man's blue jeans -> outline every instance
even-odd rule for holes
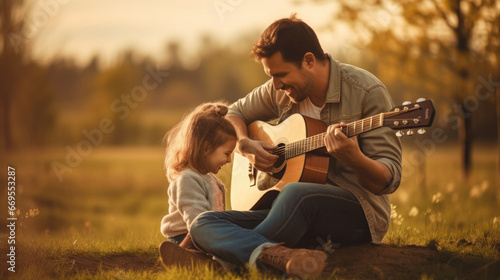
[[[248,263],[253,250],[264,243],[279,243],[284,242],[286,247],[314,247],[322,244],[329,240],[335,243],[341,243],[366,242],[371,240],[368,226],[361,206],[353,194],[347,190],[337,186],[307,183],[291,183],[286,186],[277,197],[270,210],[206,212],[198,216],[192,224],[190,232],[197,247],[219,258],[239,265]]]

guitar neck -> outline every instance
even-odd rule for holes
[[[296,142],[290,143],[285,146],[285,159],[293,158],[293,157],[321,148],[325,147],[324,139],[326,132],[319,134],[305,138]],[[360,134],[383,126],[384,112],[376,115],[347,124],[346,126],[341,128],[341,131],[348,137],[352,137]]]

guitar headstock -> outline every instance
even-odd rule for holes
[[[394,107],[390,112],[384,114],[384,126],[389,127],[398,131],[396,134],[399,138],[405,134],[411,136],[413,133],[412,128],[420,128],[417,132],[423,135],[426,131],[422,128],[431,126],[434,118],[435,112],[434,106],[432,101],[421,98],[414,103],[407,101],[401,106]],[[407,130],[406,133],[402,130]]]

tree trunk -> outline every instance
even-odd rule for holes
[[[11,108],[15,93],[22,81],[22,60],[25,50],[25,46],[21,44],[15,47],[9,37],[12,34],[20,34],[24,23],[15,18],[14,15],[18,8],[24,5],[22,0],[0,0],[0,18],[1,22],[0,27],[0,40],[2,44],[0,55],[0,96],[2,104],[1,127],[4,139],[2,148],[6,150],[11,150],[15,145],[13,138],[13,128],[11,118]],[[26,18],[28,14],[22,14],[20,18]]]
[[[1,28],[2,50],[0,53],[0,86],[1,90],[0,95],[2,102],[1,111],[2,109],[2,131],[4,139],[3,146],[4,151],[10,150],[12,146],[10,126],[10,100],[12,88],[12,80],[10,76],[12,72],[8,70],[11,62],[12,64],[12,49],[8,39],[9,32],[12,32],[13,26],[11,19],[11,15],[13,8],[11,1],[0,1],[1,8],[0,13],[2,21],[1,24]]]
[[[495,183],[497,194],[497,200],[500,205],[500,87],[497,87],[496,92],[496,104],[497,124],[497,159],[496,180],[496,185]]]
[[[426,183],[426,165],[427,157],[424,152],[422,162],[417,168],[416,182],[420,189],[424,198],[430,197],[429,196]]]
[[[470,111],[463,107],[462,110],[462,114],[459,114],[459,118],[461,119],[461,123],[459,126],[459,138],[460,152],[462,159],[461,165],[462,175],[463,179],[466,183],[469,177],[472,165],[472,160],[471,156],[472,152],[472,142],[473,138],[472,129],[472,119]]]

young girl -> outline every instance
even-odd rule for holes
[[[164,242],[159,249],[164,262],[172,250],[179,250],[171,243],[180,244],[184,240],[189,231],[192,221],[202,212],[213,210],[220,211],[225,210],[225,185],[214,175],[226,164],[231,162],[231,156],[236,144],[237,139],[236,132],[231,123],[224,118],[228,110],[227,104],[221,102],[201,104],[190,113],[178,124],[165,135],[164,141],[166,145],[165,170],[170,184],[168,188],[169,204],[169,214],[165,215],[161,222],[161,233],[171,242]]]

